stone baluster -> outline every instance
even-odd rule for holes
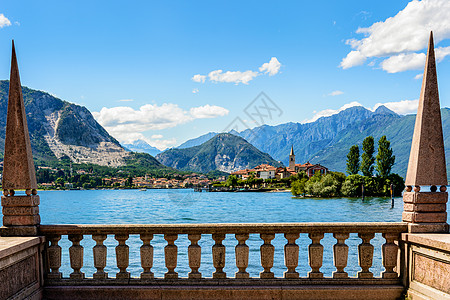
[[[248,266],[249,253],[249,249],[248,245],[245,244],[246,240],[249,238],[249,234],[236,234],[235,236],[238,241],[238,243],[235,248],[235,251],[236,265],[239,271],[235,273],[235,278],[249,278],[249,273],[245,270]]]
[[[283,235],[288,241],[288,242],[284,247],[285,260],[285,264],[287,268],[287,270],[284,274],[284,278],[299,278],[299,274],[300,273],[296,272],[296,267],[298,266],[299,254],[299,247],[295,242],[299,237],[299,233],[287,233]]]
[[[319,270],[322,266],[323,260],[323,245],[320,244],[320,240],[324,237],[324,233],[309,233],[308,236],[312,241],[308,248],[309,256],[309,264],[311,268],[311,272],[308,272],[308,277],[311,278],[323,278],[323,273]]]
[[[92,237],[93,240],[96,241],[96,244],[93,248],[94,265],[97,270],[93,275],[94,280],[95,279],[104,279],[108,278],[108,274],[104,271],[105,266],[106,268],[107,248],[103,243],[105,239],[106,241],[107,235],[105,234],[93,234]]]
[[[362,270],[358,272],[358,278],[373,278],[373,273],[369,269],[372,265],[373,258],[374,246],[370,244],[370,240],[374,238],[375,234],[373,233],[358,233],[358,237],[362,239],[362,243],[358,246],[359,260],[359,264]]]
[[[398,234],[388,233],[383,233],[382,235],[386,242],[382,247],[382,262],[385,270],[382,274],[382,278],[390,279],[394,279],[398,277],[398,274],[394,270],[397,264],[398,246],[393,242],[398,238]]]
[[[274,278],[274,273],[270,271],[273,266],[274,258],[274,247],[271,243],[271,241],[275,238],[275,234],[260,234],[261,239],[263,239],[264,243],[260,248],[261,264],[264,269],[260,274],[260,278]]]
[[[225,266],[225,259],[226,249],[222,242],[225,238],[225,234],[213,234],[212,237],[215,242],[215,243],[212,248],[213,260],[213,264],[216,270],[213,274],[213,278],[219,279],[226,278],[226,273],[222,271]]]
[[[334,233],[333,236],[337,241],[337,243],[333,246],[334,258],[334,264],[336,268],[336,270],[333,274],[333,278],[348,278],[348,274],[344,270],[344,269],[347,265],[348,253],[348,245],[345,244],[345,240],[348,239],[349,235],[348,233]]]
[[[153,239],[153,234],[140,234],[140,238],[143,242],[143,244],[140,248],[141,267],[143,268],[143,272],[140,274],[141,279],[153,279],[155,275],[151,271],[151,269],[153,265],[153,246],[150,245],[150,241]]]
[[[70,261],[71,267],[74,271],[70,274],[70,278],[73,279],[84,279],[84,273],[80,271],[83,265],[83,248],[80,244],[80,242],[83,238],[83,235],[73,234],[74,235],[69,235],[68,238],[72,243],[72,245],[69,249]]]
[[[201,234],[188,234],[188,238],[191,242],[191,244],[188,248],[189,266],[191,268],[191,272],[189,272],[188,277],[192,279],[200,279],[202,276],[200,272],[198,271],[201,265],[201,248],[198,244],[198,242],[201,238]]]
[[[177,240],[178,236],[177,234],[166,234],[165,233],[164,238],[168,243],[165,247],[164,251],[165,253],[165,263],[166,267],[168,270],[165,274],[165,279],[177,279],[178,277],[178,273],[174,271],[177,265],[177,246],[173,243]]]
[[[48,280],[49,279],[58,279],[62,278],[62,273],[58,271],[61,266],[61,252],[62,252],[61,248],[58,244],[58,242],[61,238],[61,236],[59,235],[52,235],[47,237],[51,244],[48,248],[47,250],[48,260],[48,266],[50,270],[50,271],[47,275]]]
[[[129,279],[130,277],[130,273],[126,270],[129,264],[129,246],[125,244],[128,238],[129,238],[129,234],[117,234],[116,233],[115,238],[119,243],[117,247],[115,248],[116,256],[117,267],[119,268],[119,272],[116,275],[116,279]]]

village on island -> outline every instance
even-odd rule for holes
[[[310,178],[316,174],[325,175],[329,169],[319,164],[312,164],[309,162],[302,164],[296,164],[294,150],[292,145],[291,150],[289,157],[289,167],[275,167],[267,164],[263,164],[259,165],[252,169],[248,169],[240,170],[230,174],[236,176],[243,180],[245,180],[252,176],[252,175],[263,180],[268,179],[276,179],[278,180],[288,178],[300,172],[304,172]]]
[[[186,174],[171,174],[159,177],[148,174],[144,176],[120,176],[120,170],[116,176],[98,176],[92,168],[80,169],[74,170],[71,163],[68,170],[45,166],[37,166],[37,172],[38,185],[42,189],[67,189],[114,188],[161,189],[192,188],[196,191],[237,191],[241,190],[254,191],[263,191],[284,190],[290,187],[290,182],[297,179],[300,173],[305,177],[310,178],[317,174],[320,175],[326,175],[329,171],[327,168],[319,164],[313,164],[309,162],[302,164],[296,164],[294,150],[292,145],[289,157],[289,167],[277,167],[267,164],[261,164],[252,168],[248,168],[233,172],[229,175],[210,176],[193,172]],[[242,187],[245,189],[236,189],[236,187]]]

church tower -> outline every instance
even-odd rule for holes
[[[294,170],[295,170],[295,157],[293,147],[292,145],[291,150],[289,157],[289,169]]]

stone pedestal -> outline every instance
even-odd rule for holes
[[[448,200],[448,192],[407,192],[405,191],[403,196],[404,204],[404,210],[402,216],[402,220],[409,223],[409,232],[419,233],[434,232],[448,232],[449,228],[448,224],[446,222],[447,219],[446,204]]]
[[[3,219],[3,227],[0,228],[0,236],[34,236],[38,234],[38,229],[40,222],[39,207],[40,199],[38,195],[24,195],[22,196],[2,196],[1,200]]]

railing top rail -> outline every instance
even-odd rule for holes
[[[40,231],[42,235],[57,235],[80,234],[88,235],[95,234],[141,234],[145,233],[150,234],[230,234],[253,233],[398,233],[407,232],[407,223],[401,222],[359,222],[337,223],[326,223],[323,222],[319,223],[227,223],[195,224],[129,224],[99,225],[70,224],[66,225],[40,225]]]

